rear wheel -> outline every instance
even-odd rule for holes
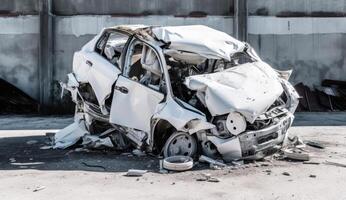
[[[174,132],[167,140],[164,146],[164,150],[163,152],[165,157],[175,156],[180,155],[192,157],[196,154],[197,150],[197,143],[195,138],[189,134],[184,132]]]

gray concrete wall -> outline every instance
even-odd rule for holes
[[[249,0],[248,3],[249,15],[262,15],[275,16],[279,15],[290,16],[301,15],[299,16],[307,15],[311,15],[323,17],[324,16],[345,16],[346,8],[346,0]]]
[[[323,79],[328,79],[346,80],[346,62],[345,58],[346,54],[346,0],[250,0],[248,7],[249,14],[248,35],[249,41],[255,48],[263,59],[275,67],[283,70],[294,69],[291,79],[293,83],[303,82],[311,87],[315,85],[318,87]]]
[[[188,15],[194,12],[201,12],[210,15],[231,15],[233,10],[233,0],[81,0],[77,1],[65,0],[53,0],[53,6],[54,14],[59,15],[82,15],[89,14],[97,15],[101,14],[112,15]]]
[[[38,63],[38,43],[39,39],[38,28],[38,16],[20,16],[18,17],[10,17],[0,18],[0,77],[13,84],[37,100],[39,96]]]

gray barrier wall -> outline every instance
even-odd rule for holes
[[[302,82],[310,87],[319,86],[323,79],[327,79],[346,80],[346,62],[345,58],[346,54],[346,0],[340,0],[250,0],[248,10],[249,11],[248,36],[249,41],[255,48],[263,59],[278,69],[288,69],[292,68],[294,70],[291,79],[295,83]]]

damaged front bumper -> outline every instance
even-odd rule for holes
[[[293,121],[294,117],[290,112],[285,116],[280,118],[276,118],[273,124],[263,129],[254,131],[247,131],[237,136],[227,139],[223,139],[216,136],[207,136],[208,140],[212,142],[216,147],[218,151],[222,156],[225,161],[240,160],[240,159],[247,160],[259,159],[271,154],[275,152],[281,148],[284,143],[287,133],[288,128],[290,127]]]

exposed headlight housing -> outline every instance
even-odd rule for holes
[[[240,113],[236,112],[230,112],[226,119],[226,126],[229,132],[233,135],[237,135],[245,131],[246,129],[246,121],[245,119]]]

